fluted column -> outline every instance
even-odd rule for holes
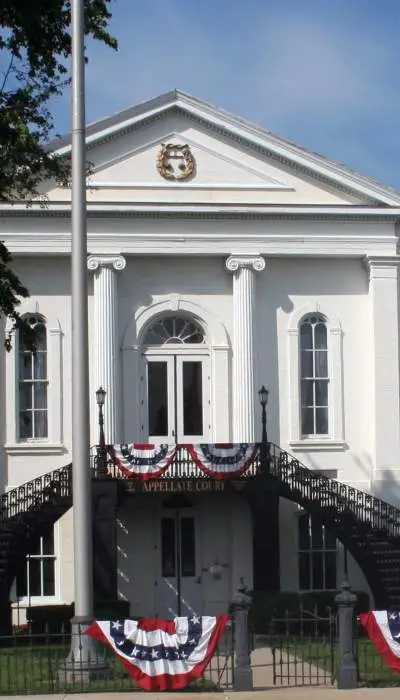
[[[231,255],[226,262],[227,271],[233,272],[233,441],[238,442],[254,442],[256,438],[255,424],[254,367],[254,320],[256,272],[264,270],[266,261],[260,256],[251,256]]]
[[[121,398],[119,390],[120,376],[120,357],[118,323],[118,305],[117,272],[123,270],[127,264],[124,257],[120,255],[91,255],[88,259],[88,269],[94,271],[94,313],[93,326],[94,330],[95,378],[96,389],[101,386],[105,389],[107,393],[104,408],[104,419],[105,439],[108,444],[113,444],[118,442],[120,438],[120,406]]]

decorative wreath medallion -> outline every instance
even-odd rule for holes
[[[187,144],[176,144],[170,143],[168,144],[162,144],[160,151],[157,158],[157,169],[161,176],[167,180],[180,181],[187,179],[195,172],[195,160],[190,148]]]

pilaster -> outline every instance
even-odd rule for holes
[[[226,269],[233,273],[233,441],[238,442],[255,442],[255,432],[254,341],[254,314],[256,298],[255,291],[256,273],[265,270],[265,259],[258,255],[231,255],[226,261]]]
[[[386,257],[370,256],[365,260],[369,275],[369,288],[372,334],[373,402],[374,420],[374,467],[376,471],[400,468],[400,407],[399,394],[400,388],[399,365],[399,308],[398,269],[400,256]]]
[[[117,271],[122,271],[126,265],[126,259],[120,255],[91,255],[87,260],[88,269],[94,272],[94,333],[95,375],[96,389],[101,385],[107,392],[104,408],[104,421],[106,441],[111,444],[118,442],[121,428],[120,423],[120,351],[118,337],[118,302]]]

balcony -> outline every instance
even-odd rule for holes
[[[194,493],[223,492],[233,487],[240,490],[246,481],[265,471],[265,465],[269,462],[268,455],[270,447],[261,443],[249,444],[165,445],[122,445],[117,447],[107,446],[103,449],[99,448],[91,454],[91,465],[95,478],[108,478],[122,480],[126,491],[160,493]]]

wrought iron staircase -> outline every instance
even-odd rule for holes
[[[52,472],[45,474],[17,487],[1,495],[0,500],[0,596],[8,602],[10,588],[16,576],[25,564],[26,555],[33,552],[41,535],[46,533],[51,525],[55,523],[72,505],[72,465],[70,464]]]
[[[261,491],[275,490],[280,497],[287,498],[299,504],[333,530],[346,549],[354,556],[364,573],[374,596],[376,607],[400,609],[400,510],[378,498],[309,469],[278,446],[269,443],[268,447],[261,445],[254,463],[240,478],[246,490],[255,489]],[[0,608],[8,602],[10,588],[15,577],[24,565],[26,555],[33,551],[41,534],[45,533],[72,505],[72,465],[70,464],[47,474],[43,475],[0,496]],[[181,465],[178,458],[176,465],[171,465],[171,476],[180,477],[183,468],[188,479],[188,464]],[[119,477],[119,470],[108,461],[108,478],[114,479]],[[100,472],[95,459],[91,461],[93,478],[101,478],[105,475]]]
[[[345,548],[352,554],[362,570],[370,586],[376,608],[400,610],[400,510],[384,501],[358,489],[329,478],[314,470],[310,470],[278,446],[270,443],[267,449],[261,447],[260,475],[254,479],[251,488],[259,488],[263,479],[266,488],[277,488],[280,496],[287,498],[297,503],[332,529]]]

